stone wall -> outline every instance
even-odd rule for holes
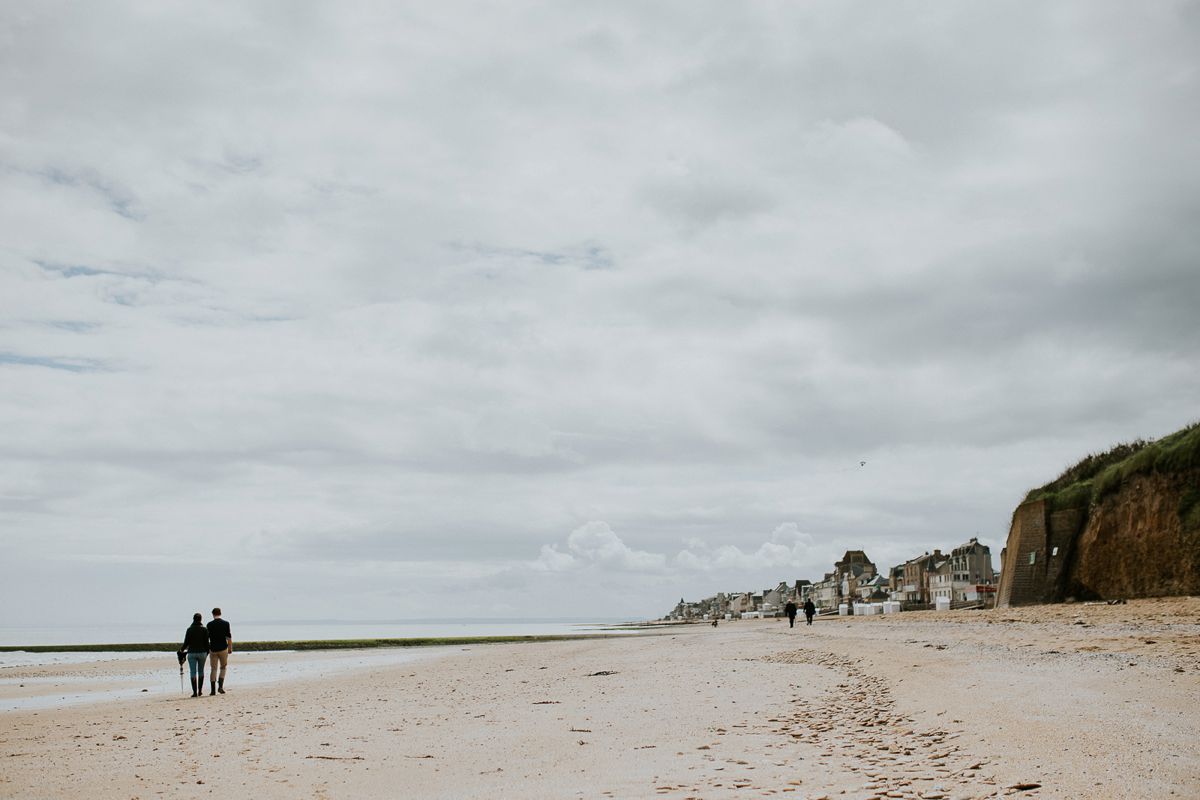
[[[1047,515],[1045,502],[1040,500],[1020,505],[1014,512],[1006,546],[1003,553],[1002,569],[997,601],[1000,607],[1042,602],[1045,588],[1045,556],[1047,545]]]

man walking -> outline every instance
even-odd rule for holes
[[[789,628],[793,628],[797,614],[797,604],[793,601],[789,600],[785,607],[785,612],[789,622]]]
[[[223,686],[227,667],[228,656],[232,653],[231,629],[229,623],[221,618],[221,608],[212,608],[213,619],[207,625],[210,650],[210,696],[220,693],[225,694]]]
[[[816,612],[816,608],[810,598],[806,600],[803,608],[807,621],[807,625],[811,626]]]

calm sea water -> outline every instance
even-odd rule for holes
[[[566,635],[583,633],[608,632],[606,628],[622,621],[609,619],[512,619],[476,620],[449,619],[433,620],[357,621],[239,621],[235,616],[230,618],[234,641],[269,641],[488,636],[531,635]],[[22,626],[0,625],[0,646],[170,642],[181,641],[190,619],[182,617],[177,625],[164,625],[107,623],[89,626]]]

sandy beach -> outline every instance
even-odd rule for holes
[[[673,627],[653,637],[456,648],[408,663],[361,666],[325,677],[239,687],[237,653],[231,663],[228,695],[195,699],[180,696],[136,695],[66,707],[0,713],[0,798],[128,798],[237,796],[276,798],[670,797],[925,798],[1031,797],[1200,798],[1200,597],[1114,605],[1079,605],[819,620],[812,628],[774,620]],[[0,700],[44,692],[49,679],[84,687],[97,670],[145,672],[148,661],[127,659],[98,664],[10,668],[0,692]],[[313,654],[289,653],[253,657],[304,660]]]

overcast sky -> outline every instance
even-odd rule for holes
[[[861,548],[882,567],[977,536],[999,557],[1015,503],[1082,455],[1130,438],[1161,436],[1200,418],[1200,5],[1194,2],[790,3],[60,3],[8,1],[0,12],[0,598],[6,622],[178,621],[218,603],[231,619],[404,618],[435,616],[661,616],[678,600],[820,576],[846,548]]]

